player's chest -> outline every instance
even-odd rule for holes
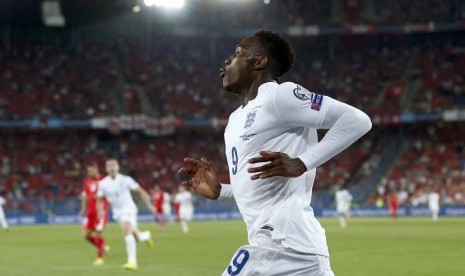
[[[108,196],[113,197],[118,197],[120,196],[128,190],[126,188],[125,190],[124,184],[120,182],[112,182],[114,183],[109,183],[109,185],[106,185],[105,189]]]
[[[270,139],[277,134],[279,124],[267,110],[261,106],[257,106],[246,110],[241,110],[241,112],[237,112],[231,117],[225,130],[225,144],[227,149],[231,150],[234,148],[244,151],[252,150],[263,146],[264,142]]]
[[[94,182],[89,182],[87,185],[87,191],[88,195],[95,195],[97,193],[98,189],[98,182],[96,181],[92,181]]]

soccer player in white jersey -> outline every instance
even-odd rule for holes
[[[4,212],[3,206],[6,205],[6,201],[4,197],[0,196],[0,226],[1,226],[3,230],[7,231],[9,228],[9,227],[6,216]]]
[[[346,220],[350,215],[350,208],[352,200],[352,196],[349,192],[349,191],[340,187],[336,192],[335,194],[336,208],[341,228],[345,228],[347,224]]]
[[[165,220],[166,220],[171,223],[173,222],[172,208],[171,203],[172,205],[172,198],[169,192],[164,192],[163,201],[163,212]]]
[[[436,189],[431,189],[430,193],[428,195],[428,206],[432,216],[432,220],[433,222],[437,222],[440,208],[440,197],[439,193],[434,190]]]
[[[189,232],[189,228],[188,224],[192,219],[194,211],[193,201],[193,197],[191,193],[181,186],[178,193],[175,197],[175,198],[174,202],[179,204],[179,217],[181,226],[184,233],[188,233]]]
[[[189,179],[183,181],[183,185],[192,187],[198,193],[209,199],[234,197],[247,228],[249,244],[239,248],[222,275],[294,275],[319,276],[334,275],[330,266],[328,249],[324,230],[316,219],[310,205],[316,168],[348,147],[371,129],[371,122],[368,116],[360,110],[324,95],[311,92],[293,82],[279,83],[277,79],[290,69],[294,61],[294,50],[288,41],[272,31],[261,30],[242,40],[237,46],[234,54],[227,58],[220,72],[225,90],[238,95],[241,105],[231,114],[224,134],[226,155],[229,167],[231,185],[220,184],[214,164],[204,157],[199,160],[186,158],[178,173],[190,175]],[[329,129],[324,138],[318,143],[317,129]]]
[[[131,195],[131,191],[135,191],[141,198],[148,209],[155,215],[155,211],[150,201],[150,197],[144,189],[140,187],[138,183],[134,179],[129,176],[125,175],[119,173],[119,162],[115,159],[108,159],[106,162],[106,170],[108,175],[100,181],[98,189],[98,207],[99,217],[103,215],[103,198],[106,198],[112,209],[114,219],[118,222],[122,229],[126,246],[127,256],[127,262],[123,267],[128,270],[137,270],[136,241],[145,242],[151,247],[154,245],[149,231],[140,232],[138,229],[137,218],[138,209]]]

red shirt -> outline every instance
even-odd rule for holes
[[[398,199],[396,194],[392,193],[388,195],[388,201],[392,209],[393,208],[397,208],[398,206]]]
[[[86,198],[87,202],[87,215],[92,214],[97,214],[97,194],[99,181],[103,179],[104,178],[102,175],[101,177],[95,178],[88,178],[84,181],[83,188],[83,194]],[[108,204],[105,199],[104,204],[104,208],[106,214],[107,212]]]
[[[161,212],[163,207],[164,197],[164,192],[162,191],[158,192],[157,191],[154,195],[154,206],[157,211]]]

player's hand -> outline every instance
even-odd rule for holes
[[[201,160],[197,160],[190,158],[184,158],[183,162],[184,162],[183,166],[179,169],[178,173],[183,174],[189,175],[192,179],[182,181],[182,185],[187,187],[191,187],[199,194],[209,199],[216,199],[219,197],[221,189],[221,185],[219,182],[216,168],[213,162],[210,161],[205,158],[201,158]]]
[[[100,220],[99,218],[99,222],[96,227],[96,231],[101,232],[103,231],[104,224],[104,220],[102,217]]]
[[[252,174],[251,178],[252,180],[263,179],[279,176],[284,177],[297,177],[301,175],[307,171],[305,164],[298,158],[290,158],[287,154],[279,152],[264,151],[260,151],[260,156],[249,159],[249,164],[266,163],[266,164],[256,167],[252,167],[248,169],[248,172]]]

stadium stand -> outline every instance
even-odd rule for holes
[[[77,43],[65,40],[59,34],[53,39],[35,41],[17,36],[0,48],[0,118],[3,127],[0,139],[0,193],[7,194],[9,211],[38,212],[58,211],[54,204],[79,197],[84,165],[93,160],[101,164],[107,155],[116,155],[121,159],[124,169],[148,188],[157,182],[171,190],[180,183],[176,172],[185,154],[211,157],[219,165],[221,181],[227,182],[228,175],[221,132],[228,115],[237,107],[237,98],[221,91],[218,71],[227,56],[231,54],[237,41],[237,35],[215,34],[212,38],[204,33],[200,35],[156,33],[156,40],[145,44],[123,36],[106,43],[83,32]],[[464,19],[459,2],[454,0],[438,1],[303,1],[272,1],[269,6],[263,5],[231,8],[223,5],[206,9],[200,4],[192,8],[192,17],[178,18],[179,26],[210,27],[207,18],[220,22],[226,22],[232,30],[251,33],[249,27],[259,25],[283,29],[296,25],[337,25],[344,35],[323,34],[291,35],[297,54],[297,60],[293,71],[281,80],[300,83],[310,90],[328,95],[364,110],[370,115],[375,125],[372,133],[337,157],[318,169],[315,185],[316,195],[326,197],[321,201],[315,200],[315,206],[328,206],[333,198],[327,196],[337,186],[352,187],[369,178],[382,162],[388,173],[370,181],[371,195],[360,202],[373,203],[377,196],[376,187],[408,193],[404,201],[414,205],[425,201],[425,187],[441,185],[443,202],[465,204],[465,167],[463,123],[436,123],[444,120],[443,113],[462,109],[465,105],[465,57],[463,33],[459,30],[433,32],[429,22],[454,23]],[[91,129],[50,130],[52,119],[87,120],[122,115],[146,114],[157,118],[172,117],[176,128],[169,136],[149,137],[137,131],[123,132]],[[402,26],[403,32],[370,34],[376,29],[370,27],[363,37],[351,35],[347,26],[354,24],[411,24],[425,23],[431,33],[412,33]],[[398,134],[403,146],[393,162],[383,163],[391,136],[385,136],[383,130]],[[8,124],[30,119],[39,120],[36,131],[27,123],[14,130]],[[153,21],[161,26],[164,19],[161,15]],[[421,115],[426,119],[415,119]]]

